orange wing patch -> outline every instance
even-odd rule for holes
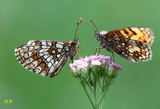
[[[144,43],[148,46],[150,46],[152,43],[154,39],[154,36],[152,31],[150,30],[152,29],[140,27],[127,27],[129,28],[124,28],[111,31],[110,31],[104,36],[121,36],[125,38],[139,41]]]

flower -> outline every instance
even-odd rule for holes
[[[103,103],[102,103],[105,97],[105,95],[111,85],[112,85],[115,78],[116,77],[117,77],[119,69],[120,70],[122,70],[122,67],[114,62],[110,60],[112,58],[109,56],[100,55],[94,56],[96,55],[91,55],[91,56],[83,58],[77,59],[79,60],[74,60],[73,63],[69,64],[70,70],[71,68],[72,74],[73,76],[78,79],[86,94],[89,99],[91,104],[94,109],[99,109]],[[92,92],[90,95],[89,92]]]
[[[118,64],[115,63],[115,62],[108,60],[106,60],[107,65],[109,66],[113,66],[115,69],[122,70],[122,67]]]
[[[108,60],[112,58],[109,56],[100,55],[94,56],[96,55],[91,55],[91,56],[83,58],[81,58],[78,60],[74,60],[73,63],[69,64],[70,67],[72,72],[73,76],[77,77],[81,77],[82,76],[86,78],[88,74],[86,74],[91,72],[89,71],[92,71],[96,73],[100,73],[98,75],[100,74],[102,76],[108,74],[104,72],[107,72],[109,69],[109,73],[114,72],[120,70],[122,70],[122,67],[118,64],[117,64],[114,62],[110,60]],[[104,71],[103,72],[103,73],[100,72]]]

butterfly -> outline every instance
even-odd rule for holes
[[[105,31],[98,32],[98,30],[96,26],[92,20],[91,18],[90,20],[96,29],[95,32],[95,37],[102,47],[99,47],[100,50],[100,48],[104,48],[108,51],[113,53],[114,52],[121,56],[122,57],[126,59],[134,62],[143,61],[147,61],[152,59],[152,52],[151,48],[150,48],[154,40],[154,36],[152,31],[150,28],[138,27],[128,27],[114,30],[110,31],[109,32]],[[79,19],[84,22],[86,22],[90,27],[90,24],[89,24],[81,18]]]
[[[74,40],[69,42],[53,40],[32,40],[27,43],[27,44],[17,47],[14,52],[16,57],[20,64],[26,68],[27,69],[33,72],[44,76],[48,76],[48,75],[52,78],[56,76],[60,71],[67,61],[69,59],[73,61],[74,56],[77,54],[78,50],[79,42],[78,38],[76,38],[76,34],[75,37]],[[76,31],[77,34],[77,32],[79,26],[79,22]]]
[[[152,31],[150,28],[138,27],[125,27],[127,28],[116,29],[118,30],[113,30],[108,32],[104,31],[99,32],[95,31],[95,37],[100,43],[100,45],[108,51],[117,53],[119,55],[124,58],[128,60],[130,60],[134,62],[143,61],[147,61],[152,59],[152,52],[151,48],[150,48],[154,40],[154,36]]]

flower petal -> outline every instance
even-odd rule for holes
[[[91,63],[91,65],[100,66],[101,64],[101,62],[97,60],[92,60]]]

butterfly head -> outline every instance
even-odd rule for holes
[[[75,34],[74,40],[70,42],[69,52],[70,51],[69,53],[70,59],[73,60],[73,58],[76,54],[77,52],[79,54],[78,50],[79,46],[79,38],[77,38],[77,33],[81,23],[83,22],[81,21],[79,22],[77,22],[77,26]]]
[[[101,37],[100,33],[96,31],[94,33],[95,37],[99,42],[101,38]]]
[[[79,47],[79,40],[78,39],[74,39],[74,40],[70,42],[69,51],[69,56],[72,61],[74,59],[72,58],[76,55],[78,47]]]
[[[75,39],[71,42],[71,46],[75,46],[73,47],[77,48],[79,47],[79,42],[78,38],[76,39]]]

